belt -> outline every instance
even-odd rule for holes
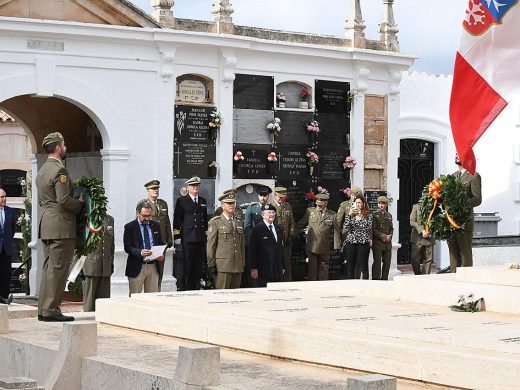
[[[148,261],[143,261],[143,264],[154,264],[155,262],[155,260],[152,260]]]

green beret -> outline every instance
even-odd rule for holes
[[[57,132],[53,132],[55,133],[51,133],[44,137],[42,144],[43,148],[44,147],[51,144],[63,141],[65,139],[64,138],[61,133]]]
[[[159,188],[160,186],[160,181],[158,180],[153,180],[143,185],[148,189],[152,189]]]
[[[378,203],[389,203],[389,199],[385,196],[379,196],[377,199]]]

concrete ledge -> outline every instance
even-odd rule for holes
[[[377,374],[367,375],[359,376],[347,379],[347,390],[397,390],[397,381],[395,377],[391,377]]]
[[[44,390],[44,388],[37,385],[36,380],[24,377],[16,377],[12,378],[0,378],[0,390],[15,389],[27,389]]]
[[[220,349],[219,347],[202,344],[195,344],[197,345],[180,346],[179,353],[174,379],[184,384],[204,386],[215,385],[220,385]]]

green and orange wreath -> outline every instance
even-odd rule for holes
[[[429,232],[434,239],[439,240],[451,240],[463,232],[470,217],[470,208],[467,203],[467,195],[463,184],[460,179],[450,175],[445,176],[443,174],[439,179],[435,179],[424,188],[419,203],[420,209],[419,211],[421,220],[425,222],[424,229]]]
[[[77,179],[74,183],[74,194],[77,198],[82,194],[85,202],[84,207],[77,219],[77,229],[76,252],[77,257],[86,256],[94,252],[102,239],[103,228],[103,224],[106,217],[108,200],[105,194],[105,190],[101,180],[94,178],[88,178],[83,176]]]

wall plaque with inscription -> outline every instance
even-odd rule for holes
[[[320,168],[320,173],[319,177],[323,179],[334,179],[339,180],[344,178],[344,174],[343,163],[345,159],[348,155],[348,149],[344,147],[343,148],[334,146],[332,146],[320,144],[318,148],[318,153],[320,160],[319,166]]]
[[[8,197],[22,197],[22,187],[20,184],[21,179],[26,179],[27,173],[26,171],[13,169],[7,169],[3,170],[0,170],[0,185],[5,191]]]
[[[284,145],[278,148],[279,167],[278,176],[281,179],[310,179],[309,169],[307,162],[306,154],[308,150],[307,146],[295,145]]]
[[[275,117],[278,117],[281,121],[282,130],[277,138],[277,143],[281,144],[304,145],[310,144],[310,137],[304,126],[304,121],[311,121],[314,113],[310,112],[275,111]]]
[[[350,83],[346,82],[331,81],[325,80],[315,80],[315,91],[316,111],[322,113],[342,113],[347,114],[349,111],[349,106],[347,98],[350,87]]]
[[[206,87],[201,81],[188,79],[180,82],[178,86],[178,94],[177,98],[184,101],[189,101],[199,103],[206,101],[207,93]]]
[[[272,110],[274,103],[274,78],[271,76],[266,76],[246,74],[236,74],[234,82],[234,100],[233,98],[234,108],[264,110]]]
[[[378,205],[377,198],[380,196],[387,196],[387,192],[385,191],[365,191],[365,198],[371,211],[375,211],[378,209]]]
[[[268,170],[267,154],[272,151],[276,153],[278,152],[269,145],[234,144],[234,154],[238,151],[242,152],[244,160],[239,162],[233,162],[233,177],[240,179],[269,179],[274,178],[275,174],[273,171]]]
[[[175,115],[174,138],[176,143],[183,142],[188,142],[207,143],[212,142],[210,135],[210,129],[209,125],[211,112],[216,109],[213,107],[200,107],[184,105],[175,105]]]
[[[209,178],[209,172],[208,167],[210,163],[216,159],[216,151],[215,144],[180,142],[174,145],[174,177],[184,177],[188,178],[196,175],[203,178]]]

